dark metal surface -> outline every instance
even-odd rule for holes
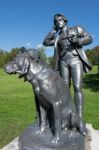
[[[77,114],[79,115],[80,119],[80,132],[84,135],[88,134],[84,123],[83,120],[82,113],[83,115],[83,109],[84,101],[82,89],[83,73],[83,71],[87,72],[92,69],[91,64],[90,64],[82,47],[83,46],[90,44],[92,42],[92,38],[90,34],[82,27],[80,26],[68,27],[67,24],[67,18],[65,17],[61,14],[56,14],[54,17],[54,26],[52,30],[46,37],[43,42],[44,45],[47,46],[54,46],[55,50],[55,70],[59,71],[60,75],[64,80],[66,85],[69,87],[70,87],[71,83],[71,77],[73,81],[74,93],[74,100]]]
[[[38,130],[37,129],[36,134],[42,134],[45,130],[46,126],[49,126],[54,136],[52,140],[52,143],[56,143],[57,144],[60,139],[60,135],[61,131],[67,128],[69,129],[75,127],[79,129],[79,117],[77,114],[73,104],[71,98],[69,87],[65,85],[65,83],[61,77],[60,78],[59,74],[47,66],[45,62],[37,56],[36,51],[33,51],[32,54],[29,52],[24,53],[20,54],[16,57],[15,57],[13,61],[4,66],[5,71],[10,74],[17,73],[19,73],[19,77],[23,77],[32,84],[32,86],[34,90],[36,99],[35,98],[37,109],[38,119],[38,123],[40,127],[40,130]]]
[[[39,57],[35,50],[31,50],[33,51],[27,51],[18,55],[9,63],[4,66],[5,73],[12,74],[18,73],[19,74],[19,78],[24,78],[24,80],[30,82],[33,88],[35,95],[35,99],[37,114],[37,123],[34,125],[32,125],[26,129],[20,137],[19,141],[20,145],[20,150],[73,150],[84,150],[84,142],[85,136],[81,135],[82,133],[80,129],[80,120],[79,116],[76,112],[74,105],[72,101],[70,92],[69,88],[65,83],[63,79],[61,78],[59,74],[47,66],[45,62]]]
[[[84,150],[85,142],[85,137],[83,136],[78,132],[74,134],[75,136],[71,138],[70,139],[67,133],[68,132],[63,132],[62,130],[61,135],[60,141],[56,144],[52,144],[51,142],[51,138],[52,140],[53,136],[50,130],[48,129],[43,133],[39,135],[35,135],[33,131],[35,131],[36,126],[32,125],[28,127],[23,133],[20,137],[19,141],[21,142],[19,144],[20,150]]]
[[[59,13],[54,16],[54,26],[51,32],[48,34],[43,43],[46,46],[53,46],[54,44],[55,50],[56,65],[55,66],[59,73],[55,71],[48,67],[46,63],[39,57],[36,50],[30,50],[24,49],[26,50],[20,52],[13,60],[4,66],[5,73],[12,74],[18,73],[20,78],[24,78],[24,81],[28,81],[32,85],[35,95],[35,101],[37,113],[37,123],[30,126],[26,129],[24,131],[21,135],[19,139],[20,150],[84,150],[85,140],[85,136],[87,133],[86,127],[82,116],[84,100],[83,98],[82,87],[83,71],[88,72],[91,68],[91,66],[83,50],[82,51],[82,46],[92,43],[92,37],[86,32],[84,28],[80,26],[70,27],[67,26],[68,19]],[[71,96],[69,87],[71,83],[71,77],[73,81],[74,91],[74,98],[75,106],[73,103]]]

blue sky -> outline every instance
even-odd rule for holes
[[[81,25],[93,36],[93,43],[85,48],[91,48],[97,45],[99,45],[99,0],[34,0],[0,0],[0,48],[1,48],[7,51],[11,50],[11,48],[24,46],[28,48],[33,47],[31,48],[35,48],[42,43],[43,40],[49,31],[52,29],[53,25],[53,16],[57,13],[61,13],[65,15],[68,19],[69,21],[68,25],[70,26]],[[51,55],[53,50],[49,49],[47,49],[48,54]]]

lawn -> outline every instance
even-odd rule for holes
[[[35,120],[36,113],[35,109],[34,96],[31,85],[27,82],[23,82],[23,79],[18,79],[18,76],[16,75],[7,75],[1,68],[0,71],[0,148],[1,148],[8,143],[13,139],[19,135],[24,129],[25,128]],[[97,67],[93,67],[93,69],[91,72],[84,76],[84,88],[85,102],[85,106],[84,117],[86,122],[89,123],[93,124],[93,126],[95,129],[99,129],[99,74],[97,74]]]
[[[0,148],[11,141],[14,138],[18,136],[23,129],[34,121],[36,115],[35,111],[34,96],[31,85],[27,82],[23,82],[23,80],[18,79],[17,75],[8,75],[1,70],[0,71]]]

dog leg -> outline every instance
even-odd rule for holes
[[[35,102],[37,115],[37,121],[38,127],[40,124],[40,104],[37,96],[36,95],[35,93]]]
[[[46,125],[46,113],[44,107],[43,109],[41,105],[40,107],[40,126],[38,130],[37,129],[36,134],[41,134],[45,131]]]
[[[60,139],[61,125],[61,117],[59,116],[61,116],[60,112],[61,114],[60,109],[60,103],[59,102],[55,102],[54,104],[53,102],[53,106],[54,120],[54,138],[50,141],[54,144],[57,144],[58,143]]]

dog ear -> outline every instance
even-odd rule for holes
[[[23,75],[27,73],[30,66],[30,63],[28,58],[24,58],[21,70],[21,74]]]

